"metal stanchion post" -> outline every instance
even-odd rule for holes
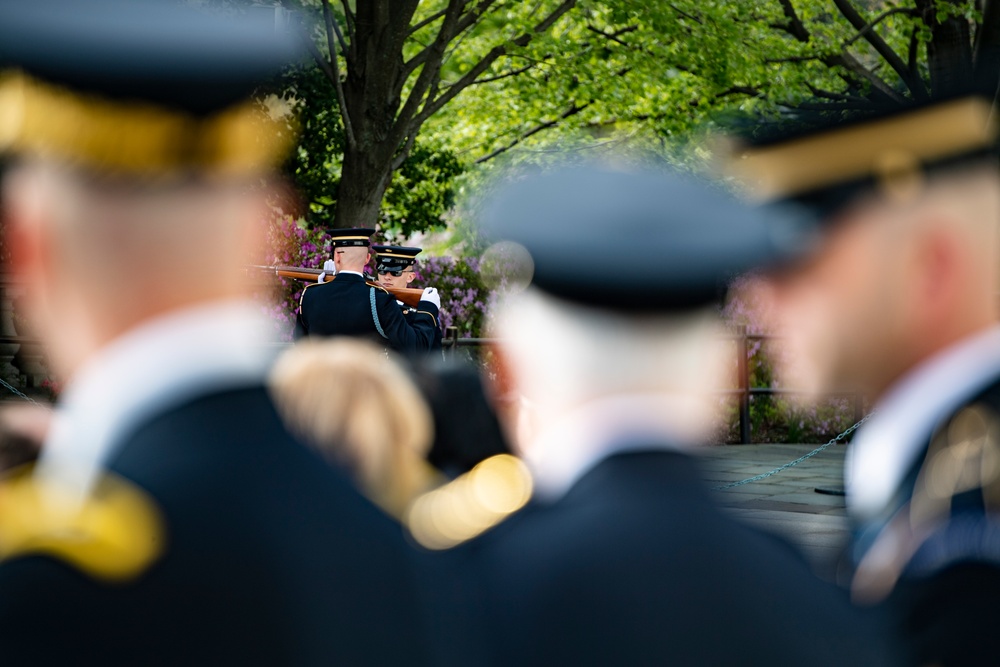
[[[751,440],[750,405],[747,327],[744,325],[738,325],[736,329],[737,365],[739,396],[739,418],[740,444],[749,444]]]

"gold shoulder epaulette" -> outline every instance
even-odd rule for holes
[[[162,554],[165,544],[164,522],[154,501],[142,490],[123,478],[106,474],[84,500],[77,500],[56,483],[43,480],[28,470],[3,481],[0,485],[0,562],[22,556],[43,555],[62,561],[97,579],[120,582],[136,578],[148,569]]]
[[[416,310],[417,313],[425,314],[431,317],[431,318],[435,325],[436,326],[438,325],[437,320],[437,318],[431,313],[427,311],[421,310]]]
[[[503,454],[484,460],[469,472],[442,486],[417,497],[406,512],[405,523],[414,539],[425,548],[437,550],[450,548],[476,537],[522,508],[530,499],[532,491],[532,478],[525,464],[514,456]]]
[[[308,289],[312,287],[320,285],[321,283],[311,282],[306,284],[302,291],[300,295],[299,305],[300,309],[301,309],[305,294]],[[327,282],[322,284],[328,284]]]

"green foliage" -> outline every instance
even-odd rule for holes
[[[291,101],[300,121],[300,140],[284,170],[303,198],[308,211],[309,225],[328,229],[333,224],[345,145],[343,124],[336,105],[335,91],[322,71],[315,65],[286,74],[282,94]],[[383,201],[381,228],[391,236],[407,237],[418,232],[443,227],[445,214],[454,201],[453,180],[465,167],[452,152],[428,140],[416,144],[410,156],[394,174]]]
[[[423,144],[417,144],[399,169],[393,174],[392,181],[382,202],[381,229],[385,233],[405,239],[416,233],[445,226],[443,215],[453,207],[455,198],[454,185],[455,178],[465,171],[465,165],[449,150],[434,150]]]
[[[929,13],[917,11],[928,3],[916,0],[854,0],[852,4],[870,28],[860,32],[830,0],[804,0],[748,2],[737,0],[582,0],[547,31],[533,33],[533,25],[559,5],[559,0],[495,0],[484,14],[447,46],[440,72],[440,92],[456,84],[500,44],[508,51],[424,123],[409,159],[397,170],[383,201],[382,222],[391,236],[402,237],[444,225],[444,216],[462,189],[478,189],[495,168],[550,161],[556,152],[587,158],[607,152],[640,152],[698,169],[710,156],[702,138],[720,126],[730,127],[747,117],[755,124],[794,112],[865,109],[876,99],[902,101],[930,88],[926,49],[934,34],[927,21],[966,21],[972,28],[983,19],[975,0],[935,0]],[[334,214],[345,138],[332,84],[318,68],[311,68],[288,83],[303,115],[304,137],[288,170],[309,204],[311,221],[328,226]],[[443,22],[438,17],[409,36],[400,55],[407,61],[433,42]],[[878,52],[869,36],[883,41],[912,71],[905,77]],[[447,5],[447,0],[422,1],[411,24],[431,19]],[[404,101],[424,69],[418,66],[409,72],[402,92]],[[315,27],[319,51],[329,53],[322,26]],[[334,1],[332,11],[340,26],[348,25],[342,7]],[[320,0],[302,0],[298,3],[318,17]],[[512,40],[530,32],[533,39],[525,46],[516,46]],[[343,72],[348,62],[338,59]]]

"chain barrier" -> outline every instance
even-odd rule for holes
[[[735,482],[727,484],[721,486],[713,487],[713,491],[722,491],[765,479],[776,474],[795,466],[823,451],[842,440],[855,431],[876,414],[874,410],[847,429],[824,444],[796,459],[779,467],[755,476]]]
[[[35,405],[40,405],[38,402],[26,395],[22,392],[1,378],[0,379],[0,384],[14,394],[25,400],[26,400]]]

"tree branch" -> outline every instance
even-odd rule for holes
[[[699,24],[703,24],[703,21],[697,17],[687,13],[681,10],[672,4],[667,5],[672,9],[678,14],[685,18],[687,18]]]
[[[342,0],[341,4],[344,10],[347,33],[350,38],[353,39],[355,28],[355,20],[350,8],[348,0]]]
[[[789,34],[798,41],[804,43],[810,41],[810,33],[801,20],[796,11],[791,0],[779,0],[784,14],[788,21],[786,25],[776,24],[772,26],[783,30]]]
[[[433,99],[428,99],[415,119],[417,127],[446,104],[465,88],[469,86],[499,58],[507,53],[508,45],[498,45],[492,49],[463,76],[454,84],[450,86],[439,96]],[[529,31],[524,33],[510,42],[513,46],[525,47],[535,36],[548,30],[556,21],[577,4],[577,0],[564,0],[547,17],[538,23]]]
[[[461,13],[470,0],[450,0],[444,11],[445,21],[434,40],[404,64],[402,79],[406,80],[420,65],[425,64],[432,55],[440,54],[439,59],[443,60],[445,48],[455,37],[475,22],[477,18],[491,6],[497,0],[481,0],[473,9],[466,13]],[[421,96],[427,91],[421,91]],[[440,18],[435,15],[432,19]],[[411,29],[411,36],[415,30]]]
[[[633,25],[611,33],[608,33],[590,24],[588,24],[586,29],[605,38],[618,43],[627,48],[631,48],[630,44],[620,39],[619,36],[626,33],[635,31],[639,26]]]
[[[436,37],[431,43],[404,65],[401,82],[405,81],[417,66],[411,64],[418,59],[424,66],[412,87],[404,104],[397,114],[391,132],[395,145],[401,145],[423,122],[419,121],[414,125],[410,124],[429,91],[436,90],[440,80],[440,67],[447,45],[457,34],[456,28],[467,0],[449,0],[446,15]],[[481,0],[477,7],[491,4],[495,0]]]
[[[861,100],[857,102],[850,101],[822,103],[822,102],[781,103],[782,105],[793,109],[807,111],[831,111],[858,110],[870,110],[873,106],[872,102],[868,100]]]
[[[356,139],[347,107],[340,75],[334,35],[334,24],[329,0],[323,0],[322,5],[324,16],[328,46],[330,53],[330,65],[329,69],[332,76],[339,108],[345,128],[345,134],[348,145],[353,148],[356,146]]]
[[[871,105],[871,101],[861,97],[827,90],[819,88],[807,82],[806,85],[814,96],[818,98],[831,100],[837,102],[850,102],[856,104],[866,104]]]
[[[335,85],[335,75],[328,61],[318,49],[302,21],[296,20],[294,23],[300,37],[316,63],[330,81],[331,85]],[[281,6],[290,12],[299,11],[293,5],[291,0],[281,0]]]
[[[750,86],[733,86],[720,92],[715,95],[716,98],[720,98],[732,95],[747,95],[751,97],[762,97],[763,93],[758,88]]]
[[[347,48],[333,15],[330,0],[323,0],[322,5],[324,17],[324,21],[329,49],[331,55],[331,59],[335,59],[336,51],[333,40],[336,36],[341,48],[341,52],[346,54]]]
[[[845,42],[844,46],[849,46],[862,37],[866,37],[867,33],[880,23],[890,16],[897,14],[906,14],[912,16],[916,16],[916,11],[912,8],[905,8],[897,7],[884,12],[863,26],[855,35]]]
[[[922,81],[913,75],[900,57],[864,19],[852,4],[850,0],[832,0],[839,11],[893,69],[906,85],[914,96],[919,99],[927,98],[927,94]]]
[[[516,69],[497,75],[474,80],[469,86],[493,82],[499,80],[519,75],[537,66],[537,63],[532,62],[521,68]]]
[[[835,67],[843,67],[863,79],[869,82],[876,91],[884,97],[899,104],[905,104],[906,100],[887,83],[866,67],[852,55],[845,51],[840,54],[825,57],[821,60],[828,66]]]
[[[447,12],[447,7],[439,11],[427,18],[420,21],[409,29],[408,36],[412,35],[428,25],[445,16]]]
[[[474,164],[480,164],[492,159],[513,148],[524,140],[538,133],[556,126],[564,120],[579,113],[592,104],[592,102],[588,102],[581,105],[574,104],[565,111],[559,115],[556,119],[542,123],[523,133],[509,143],[494,150],[478,159],[474,160]]]
[[[920,42],[918,35],[917,27],[915,25],[911,32],[908,50],[908,68],[914,76],[919,76],[918,71],[918,59]]]

